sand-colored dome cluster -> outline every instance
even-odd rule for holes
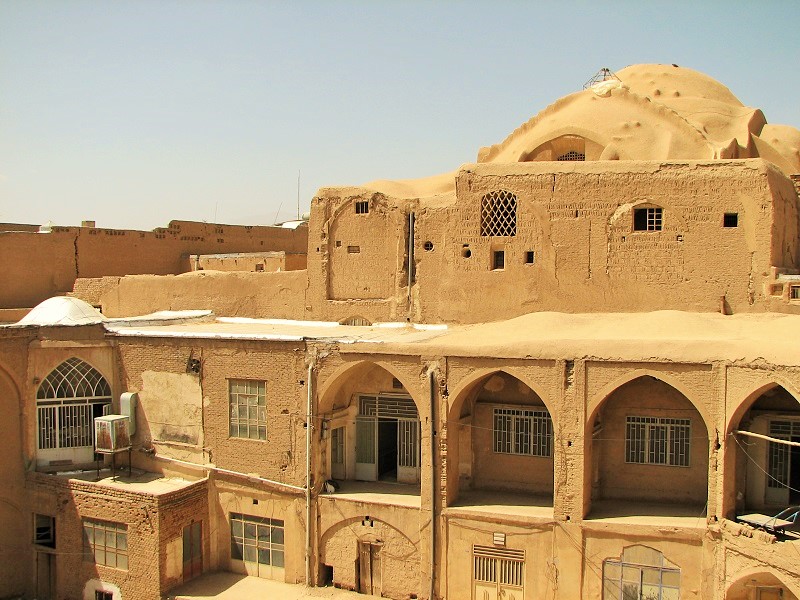
[[[502,142],[479,150],[478,163],[510,163],[535,161],[582,160],[698,160],[762,158],[774,164],[786,174],[800,173],[800,130],[790,126],[768,124],[761,109],[744,106],[727,87],[710,77],[694,70],[673,65],[644,64],[627,67],[616,73],[618,80],[604,81],[559,99],[515,130]],[[429,197],[452,191],[452,174],[410,181],[374,181],[363,187],[400,197]]]

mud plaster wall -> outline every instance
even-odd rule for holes
[[[104,287],[100,294],[82,291],[88,286],[77,286],[75,295],[89,301],[95,299],[106,316],[113,317],[147,314],[162,310],[210,309],[218,316],[229,316],[263,318],[303,319],[305,315],[305,299],[307,280],[305,271],[297,271],[274,273],[263,272],[243,273],[215,273],[202,271],[178,276],[162,276],[136,275],[123,277]]]
[[[333,581],[335,585],[347,589],[358,589],[357,570],[359,542],[380,545],[381,595],[401,599],[422,595],[420,561],[421,555],[419,527],[419,511],[395,506],[378,506],[339,500],[332,498],[320,502],[321,521],[320,562],[333,568]],[[370,517],[372,525],[363,524],[366,516]]]
[[[4,458],[0,463],[0,549],[4,555],[30,558],[30,544],[26,543],[32,534],[31,515],[26,501],[22,433],[20,414],[22,408],[19,390],[22,382],[17,379],[25,370],[24,365],[27,359],[28,335],[18,335],[0,338],[0,451]],[[9,597],[24,593],[30,577],[30,560],[7,560],[0,561],[0,597]]]
[[[307,316],[324,320],[341,320],[354,316],[361,316],[371,321],[404,319],[407,311],[407,239],[408,201],[389,201],[385,196],[353,188],[320,190],[320,196],[312,199],[309,242]],[[357,203],[367,203],[369,210],[366,214],[356,213]]]
[[[723,295],[734,312],[757,310],[752,303],[762,299],[761,284],[774,255],[773,244],[786,244],[796,229],[796,206],[786,193],[773,192],[774,174],[754,165],[661,165],[652,165],[649,172],[602,171],[596,166],[581,166],[573,172],[555,173],[526,172],[522,166],[503,171],[479,166],[462,168],[456,180],[458,202],[445,209],[426,208],[418,215],[416,241],[432,241],[433,252],[416,251],[421,321],[489,322],[537,310],[576,312],[675,309],[707,311],[718,310]],[[514,237],[480,236],[481,200],[486,194],[502,190],[513,193],[517,199],[517,229]],[[638,205],[663,207],[662,231],[633,231],[633,211]],[[792,241],[788,252],[780,252],[780,264],[796,265],[796,241]],[[724,213],[738,213],[739,227],[723,228]],[[505,252],[505,269],[494,270],[492,256],[495,251]],[[787,233],[774,234],[784,225],[773,221],[773,202],[787,225]],[[527,253],[534,252],[534,262],[526,265]],[[491,292],[500,288],[508,291],[501,296]]]
[[[209,535],[208,496],[206,482],[201,482],[190,487],[160,497],[159,526],[159,569],[161,573],[161,589],[163,593],[183,582],[183,529],[194,522],[201,522],[202,538],[202,551],[204,563],[208,561],[209,550],[208,539]]]
[[[0,308],[31,307],[49,297],[70,291],[76,278],[148,273],[157,274],[176,274],[188,270],[188,254],[270,251],[305,253],[307,246],[307,228],[290,229],[271,227],[219,225],[172,220],[168,228],[160,228],[151,232],[79,227],[55,227],[47,234],[24,232],[0,232],[0,251],[5,263],[4,285],[0,293]]]

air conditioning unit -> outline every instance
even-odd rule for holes
[[[130,420],[128,416],[120,415],[109,415],[105,416],[94,418],[95,433],[95,452],[104,454],[115,453],[123,450],[127,450],[131,447],[130,434]]]

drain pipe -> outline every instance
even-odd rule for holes
[[[435,459],[437,446],[435,433],[436,413],[436,374],[432,367],[429,371],[430,395],[431,417],[431,490],[431,524],[430,547],[430,586],[429,599],[434,600],[435,588],[435,571],[436,561],[435,559],[436,545],[436,459]]]
[[[312,583],[311,576],[311,555],[312,551],[311,532],[311,517],[312,513],[311,500],[311,487],[312,463],[311,459],[312,441],[313,395],[313,386],[312,379],[316,358],[312,355],[308,364],[307,379],[307,403],[306,426],[306,487],[305,491],[306,509],[306,555],[305,560],[306,586],[310,587]]]
[[[408,219],[408,238],[407,242],[408,246],[407,257],[407,278],[408,300],[408,316],[410,319],[413,315],[412,296],[412,287],[414,280],[414,236],[415,214],[414,212],[409,212]]]

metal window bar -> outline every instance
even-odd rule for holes
[[[662,208],[647,208],[647,231],[657,231],[662,229]]]
[[[691,419],[681,419],[628,416],[626,420],[626,429],[625,450],[626,462],[644,464],[660,464],[674,466],[689,466],[690,462],[691,432]]]
[[[57,447],[56,424],[56,406],[38,406],[38,430],[39,449],[52,449]]]
[[[548,412],[534,410],[503,408],[494,408],[493,444],[495,452],[502,453],[549,457],[552,453],[553,432],[552,421]]]
[[[767,482],[767,487],[780,489],[789,487],[789,466],[790,446],[773,442],[768,442],[768,470],[769,476]],[[770,436],[780,439],[790,440],[793,432],[793,423],[789,421],[770,421],[770,425],[769,430]]]
[[[420,462],[420,422],[417,420],[398,419],[398,466],[403,467],[418,467]]]

